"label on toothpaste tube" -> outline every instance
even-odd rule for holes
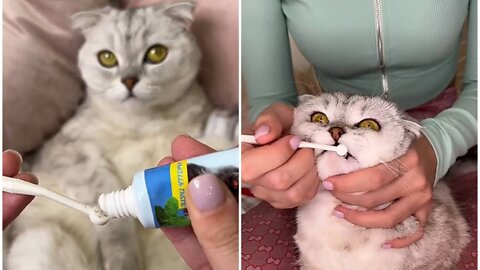
[[[152,213],[154,215],[155,227],[176,226],[186,226],[190,225],[190,221],[186,207],[186,193],[190,180],[202,174],[209,173],[214,174],[225,183],[234,196],[238,198],[238,148],[225,151],[218,152],[187,160],[172,163],[164,166],[148,169],[144,171],[144,178]]]
[[[163,166],[146,170],[145,171],[145,181],[150,202],[155,217],[155,223],[156,227],[165,226],[185,226],[190,225],[190,221],[187,217],[185,195],[189,180],[188,178],[187,161],[180,161]]]

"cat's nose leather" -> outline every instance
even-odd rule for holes
[[[329,131],[332,137],[335,141],[338,141],[339,139],[345,132],[342,128],[338,127],[333,127],[329,129]]]
[[[127,88],[130,91],[132,91],[133,88],[138,81],[138,78],[134,77],[130,77],[123,79],[122,82]]]

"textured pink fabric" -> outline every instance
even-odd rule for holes
[[[295,243],[292,237],[296,231],[295,218],[295,210],[281,210],[273,208],[266,202],[263,202],[242,217],[242,244],[241,253],[242,269],[248,270],[281,269],[298,269],[295,264],[297,256]]]
[[[420,121],[427,118],[431,118],[435,116],[440,112],[452,106],[457,97],[456,87],[450,87],[441,92],[436,98],[427,103],[410,110],[406,111],[409,115],[416,119]]]
[[[451,189],[454,197],[460,207],[462,213],[466,218],[471,231],[471,241],[463,252],[460,261],[457,265],[457,270],[470,269],[477,269],[477,217],[477,171],[471,172],[464,175],[458,176],[450,181],[448,181],[448,185]]]
[[[290,269],[298,269],[296,263],[298,254],[293,238],[296,231],[295,216],[295,210],[281,210],[273,208],[267,202],[263,202],[242,216],[242,243],[241,254],[242,270]],[[471,229],[471,241],[463,252],[456,269],[461,270],[477,269],[477,172],[473,171],[456,177],[448,182],[454,197],[458,203]],[[428,103],[408,111],[411,116],[419,120],[432,117],[452,105],[456,98],[455,88],[449,88],[444,91],[435,99]]]

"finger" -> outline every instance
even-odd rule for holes
[[[293,107],[285,104],[278,103],[271,106],[261,113],[255,122],[254,127],[255,132],[254,135],[256,140],[259,144],[263,144],[270,143],[279,138],[284,132],[289,130],[293,122]]]
[[[352,193],[337,192],[336,190],[332,191],[332,196],[333,195],[340,200],[348,204],[360,206],[366,208],[371,209],[399,198],[413,193],[415,188],[412,184],[407,182],[411,182],[407,176],[401,178],[394,181],[383,186],[378,189],[361,194],[357,195]]]
[[[368,168],[356,171],[348,174],[335,176],[328,178],[322,183],[326,190],[334,190],[338,192],[352,193],[353,192],[362,192],[375,190],[395,180],[397,176],[393,171],[389,169],[383,164],[381,164]]]
[[[191,269],[211,269],[210,264],[203,250],[203,249],[193,231],[192,227],[178,228],[174,228],[162,227],[161,229],[174,246],[179,253]]]
[[[268,201],[273,207],[280,209],[294,208],[314,198],[318,190],[320,183],[317,171],[316,166],[312,166],[303,177],[287,190],[283,191],[279,191],[275,190],[267,189],[261,186],[256,186],[251,188],[252,193],[258,198]]]
[[[293,155],[286,163],[276,169],[266,173],[265,175],[261,176],[256,180],[257,184],[264,187],[268,189],[279,190],[286,190],[303,177],[314,164],[314,153],[312,149],[301,149],[296,152]]]
[[[343,218],[352,223],[359,226],[369,228],[392,228],[414,213],[418,210],[418,205],[422,205],[427,202],[421,194],[416,194],[406,197],[404,197],[397,202],[382,210],[374,211],[376,210],[358,211],[341,206],[336,207],[333,214],[339,218]]]
[[[241,145],[241,152],[243,155],[243,152],[247,151],[255,147],[253,144],[246,143],[242,142]]]
[[[382,245],[382,248],[396,248],[396,249],[408,247],[409,246],[422,238],[424,234],[424,230],[423,228],[419,228],[415,233],[399,238],[392,240],[391,240],[387,242]]]
[[[29,203],[33,200],[34,196],[14,194],[3,192],[3,229],[5,229],[23,210]],[[15,178],[21,179],[38,185],[38,179],[33,174],[27,173],[21,173],[15,176]]]
[[[176,137],[172,143],[171,150],[172,154],[172,158],[177,161],[178,161],[198,156],[213,152],[214,150],[206,145],[197,141],[189,136],[183,135]]]
[[[428,219],[432,211],[433,207],[433,201],[431,200],[429,200],[426,204],[419,209],[414,215],[420,224],[421,227],[425,227],[427,225]]]
[[[186,198],[186,202],[193,229],[213,269],[238,269],[238,205],[235,199],[224,184],[214,174],[204,174],[193,179],[189,185]]]
[[[158,166],[161,166],[169,164],[173,162],[175,162],[175,160],[171,157],[166,157],[162,159],[158,162]]]
[[[188,265],[193,269],[210,269],[210,264],[200,244],[191,227],[185,228],[162,228],[162,230],[167,237],[171,242]],[[180,136],[176,138],[172,144],[172,153],[175,152],[176,156],[182,159],[189,158],[187,157],[203,154],[211,150],[204,147],[205,145],[195,141],[189,137],[185,136]],[[158,162],[159,167],[176,161],[171,157],[166,157]],[[188,151],[185,151],[184,147],[189,147]]]
[[[399,238],[391,240],[385,243],[382,247],[387,248],[403,248],[408,246],[414,243],[422,238],[424,234],[424,229],[427,223],[428,219],[433,207],[432,201],[429,201],[423,206],[414,214],[419,223],[419,228],[415,233]]]
[[[241,142],[241,153],[255,147],[253,144],[252,144]],[[253,127],[242,128],[242,134],[247,135],[252,135],[254,134],[254,130]]]
[[[299,137],[288,135],[290,136],[285,136],[271,144],[258,147],[242,153],[242,181],[249,182],[253,182],[260,176],[274,169],[279,167],[292,157],[300,142]]]
[[[22,162],[22,157],[17,151],[9,149],[3,152],[3,175],[11,177],[17,175],[20,170],[20,169]]]

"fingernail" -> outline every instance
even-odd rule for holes
[[[381,247],[384,249],[390,249],[392,246],[389,244],[383,244]]]
[[[291,148],[294,150],[296,150],[301,142],[301,139],[299,137],[295,136],[291,138],[289,143],[290,143]]]
[[[337,218],[344,219],[344,214],[342,212],[335,210],[333,211],[333,215],[337,217]]]
[[[260,126],[257,130],[256,128],[254,136],[256,140],[257,139],[260,137],[268,134],[270,130],[270,127],[266,125],[264,125]]]
[[[213,174],[204,174],[194,178],[189,184],[188,188],[194,204],[196,208],[202,212],[212,210],[220,206],[224,202],[225,198],[225,194],[219,179]]]
[[[39,180],[38,180],[37,176],[30,172],[25,173],[23,174],[28,174],[32,179],[31,183],[38,184],[39,184]]]
[[[13,154],[19,157],[20,161],[21,164],[23,161],[23,159],[20,153],[15,150],[10,149],[6,149],[8,150],[5,150],[5,152],[8,152]]]
[[[322,184],[325,189],[330,191],[334,189],[333,184],[331,182],[327,181],[323,181]]]

